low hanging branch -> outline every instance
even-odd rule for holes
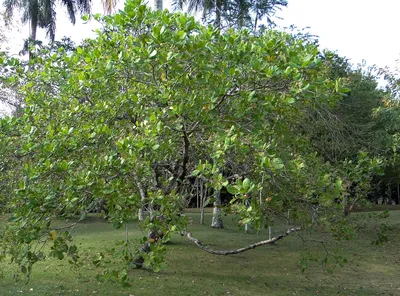
[[[255,248],[261,246],[274,243],[277,241],[282,239],[292,233],[301,230],[301,226],[296,228],[291,228],[289,229],[284,233],[278,236],[272,238],[268,240],[266,240],[251,244],[245,247],[237,249],[231,250],[214,250],[209,247],[204,245],[197,239],[193,237],[191,233],[186,233],[186,237],[191,241],[195,243],[198,247],[207,252],[212,254],[219,255],[227,255],[238,254]]]

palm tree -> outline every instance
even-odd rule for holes
[[[114,10],[117,4],[118,0],[102,0],[103,8],[105,13],[107,14],[111,14]]]
[[[204,21],[211,16],[209,15],[215,13],[214,26],[220,28],[221,26],[221,16],[223,7],[229,0],[175,0],[172,5],[177,9],[182,10],[186,5],[188,13],[194,13],[202,11],[203,16]]]
[[[117,4],[118,4],[118,0],[102,0],[103,6],[103,8],[106,14],[110,14],[114,11]],[[163,9],[163,0],[154,0],[154,6],[156,10],[162,11]]]
[[[36,38],[37,27],[46,29],[46,35],[51,39],[49,40],[54,41],[56,28],[56,13],[55,9],[57,4],[55,0],[4,0],[3,5],[6,8],[5,15],[6,22],[11,21],[14,14],[14,10],[18,9],[22,11],[22,22],[25,23],[29,22],[30,30],[29,39],[35,42]],[[76,20],[75,15],[78,9],[80,13],[90,13],[91,5],[91,0],[60,0],[61,4],[66,7],[71,23],[74,24]]]
[[[212,22],[215,27],[220,28],[222,27],[222,21],[226,26],[239,28],[246,27],[257,30],[257,22],[266,16],[268,24],[273,24],[271,18],[277,10],[279,10],[283,7],[287,6],[287,0],[174,0],[173,5],[176,8],[182,10],[185,5],[189,13],[199,12],[202,11],[203,15],[203,20]]]

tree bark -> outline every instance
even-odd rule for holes
[[[33,16],[31,18],[30,39],[30,41],[34,41],[36,40],[37,28],[38,22],[37,17]]]
[[[136,174],[133,174],[135,181],[139,189],[139,191],[141,198],[142,205],[138,212],[138,219],[139,221],[143,221],[145,218],[145,211],[146,213],[145,204],[144,206],[146,199],[146,191],[143,185]]]
[[[33,41],[36,41],[37,28],[38,24],[38,17],[37,10],[34,10],[33,14],[30,15],[30,33],[28,42],[27,47],[28,45],[27,51],[28,49],[28,57],[30,61],[32,57],[32,53],[30,48],[32,44]],[[34,4],[32,5],[38,5],[37,1],[36,1],[32,3]]]
[[[277,241],[282,239],[290,234],[301,230],[301,226],[297,228],[291,228],[289,229],[284,233],[278,236],[271,239],[266,240],[251,244],[245,247],[232,250],[216,250],[212,249],[207,246],[202,244],[199,240],[193,237],[191,233],[187,233],[186,236],[189,240],[195,243],[198,247],[207,252],[216,255],[225,255],[238,254],[255,248],[261,246],[274,243]]]
[[[140,248],[139,253],[132,263],[133,264],[138,268],[142,268],[144,263],[144,259],[143,254],[148,254],[151,250],[151,245],[155,243],[159,240],[162,239],[163,235],[161,232],[157,231],[149,231],[148,237],[148,241],[143,244]]]
[[[200,185],[200,210],[201,208],[200,216],[200,224],[202,225],[204,224],[205,204],[204,206],[207,196],[207,188],[204,188],[204,186],[203,181],[199,181]]]
[[[215,23],[214,22],[215,27],[219,28],[220,30],[221,26],[221,21],[222,5],[222,0],[216,0],[216,4],[215,9],[216,14]]]
[[[142,268],[144,263],[144,259],[142,255],[142,253],[146,253],[146,254],[150,252],[151,248],[150,244],[149,242],[146,242],[141,246],[140,251],[140,255],[131,263],[133,264],[137,267],[135,268]]]
[[[221,216],[221,208],[220,208],[222,204],[221,199],[221,195],[220,190],[217,190],[215,193],[215,199],[213,211],[212,224],[210,225],[214,228],[224,228],[223,223]]]

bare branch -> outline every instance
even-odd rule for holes
[[[219,255],[225,255],[238,254],[263,245],[272,244],[279,240],[283,239],[285,237],[294,232],[300,231],[302,227],[299,227],[295,228],[291,228],[289,229],[284,233],[271,239],[262,241],[255,243],[249,245],[245,247],[232,250],[214,250],[207,246],[202,244],[199,240],[193,237],[191,233],[187,233],[186,236],[189,240],[195,243],[198,247],[207,252],[212,254]]]

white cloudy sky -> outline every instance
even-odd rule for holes
[[[361,62],[364,58],[369,65],[376,64],[381,67],[388,65],[393,65],[398,58],[400,53],[400,39],[398,33],[400,26],[400,0],[381,0],[377,1],[369,0],[336,0],[332,1],[324,0],[289,0],[289,7],[283,10],[279,15],[285,19],[279,23],[285,25],[294,24],[301,28],[311,26],[310,32],[319,36],[320,44],[324,47],[336,50],[342,55],[349,57],[356,63]]]
[[[337,51],[342,55],[351,59],[353,63],[359,63],[365,59],[368,65],[375,64],[380,67],[393,66],[400,55],[400,39],[397,34],[400,27],[400,19],[398,15],[400,11],[400,0],[382,0],[378,1],[364,0],[289,0],[289,6],[277,14],[284,20],[277,20],[278,24],[282,26],[288,26],[293,24],[300,28],[310,27],[309,32],[318,36],[322,47]],[[57,37],[69,36],[78,43],[85,38],[93,36],[92,30],[96,27],[95,23],[84,24],[79,18],[75,26],[71,25],[63,9],[58,9]],[[20,30],[21,32],[14,31],[10,36],[10,45],[16,54],[21,48],[22,39],[28,36],[29,28],[26,24]],[[94,0],[93,13],[102,13],[102,6],[100,0]],[[38,31],[38,39],[44,38],[44,31]],[[123,6],[122,0],[119,6]],[[168,1],[166,7],[169,7]]]

